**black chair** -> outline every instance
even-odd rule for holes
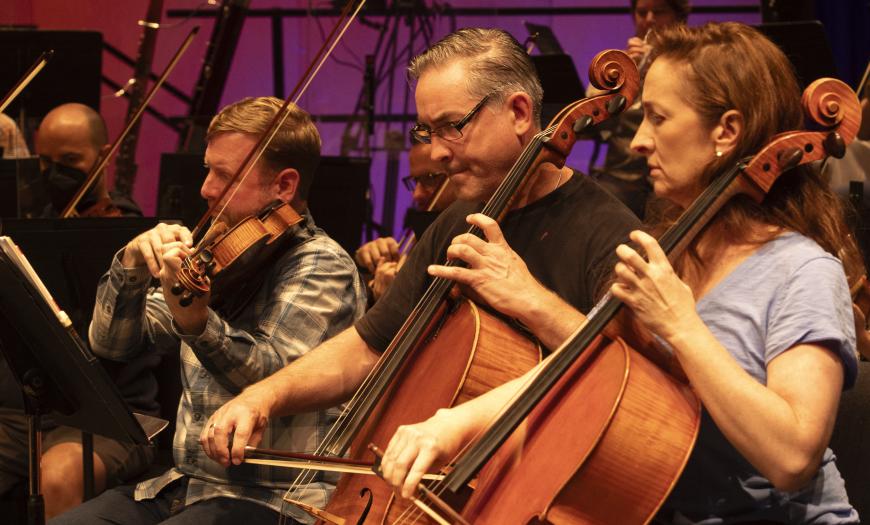
[[[850,501],[861,517],[870,518],[870,361],[860,361],[858,378],[854,387],[842,395],[837,420],[831,440],[830,445],[837,457],[837,466],[845,481]]]

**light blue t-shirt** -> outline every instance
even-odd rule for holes
[[[849,291],[841,262],[826,252],[813,241],[796,233],[787,233],[766,244],[749,257],[697,303],[697,311],[717,339],[750,375],[765,385],[767,380],[766,365],[783,352],[801,343],[822,343],[839,356],[844,366],[844,383],[847,388],[854,383],[857,371],[853,314]],[[849,505],[843,482],[830,449],[825,452],[820,469],[814,479],[801,491],[788,493],[777,490],[731,445],[704,410],[698,440],[683,474],[656,519],[656,523],[701,524],[735,523],[753,520],[767,520],[785,523],[858,523],[857,512]]]

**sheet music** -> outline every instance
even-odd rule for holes
[[[20,270],[22,274],[41,295],[44,300],[52,309],[64,328],[70,328],[72,323],[67,315],[59,306],[53,298],[48,290],[23,253],[10,237],[4,236],[0,236],[0,249],[6,257],[11,262]]]

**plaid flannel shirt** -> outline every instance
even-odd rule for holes
[[[217,409],[235,397],[243,388],[265,378],[349,326],[364,313],[365,293],[352,258],[321,230],[317,229],[308,213],[301,228],[295,228],[295,244],[268,269],[261,286],[241,313],[229,323],[211,309],[205,330],[199,337],[181,334],[170,313],[161,288],[149,289],[150,276],[146,268],[124,269],[120,262],[120,252],[101,280],[89,336],[95,354],[122,361],[141,351],[180,351],[182,391],[173,444],[175,467],[158,477],[138,484],[135,494],[136,501],[154,497],[173,480],[189,477],[186,504],[217,497],[237,498],[261,503],[281,513],[283,496],[299,470],[248,464],[225,468],[207,457],[198,441],[203,426]],[[336,419],[337,408],[270,420],[264,433],[261,447],[312,453]],[[325,506],[338,476],[321,473],[296,493],[298,499],[318,507]],[[312,522],[311,517],[292,506],[284,510],[297,521]]]

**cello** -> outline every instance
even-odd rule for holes
[[[596,307],[586,323],[563,346],[489,428],[457,460],[443,482],[426,489],[426,498],[442,506],[441,496],[460,491],[479,470],[475,492],[458,521],[472,523],[645,523],[651,519],[672,487],[691,448],[697,415],[691,412],[698,404],[688,387],[653,365],[652,360],[665,367],[673,363],[647,346],[631,341],[636,351],[620,335],[632,335],[613,322],[621,308],[621,301],[608,294]],[[720,173],[658,241],[671,260],[679,256],[723,205],[740,193],[760,202],[783,172],[828,155],[841,156],[858,129],[859,101],[845,84],[834,79],[821,79],[808,86],[802,101],[806,113],[821,131],[799,131],[777,134],[759,153]],[[419,521],[420,516],[409,513],[390,522]],[[671,399],[670,404],[661,401],[665,395]],[[573,440],[563,439],[573,431]],[[436,507],[427,510],[438,515]],[[453,521],[440,517],[438,522]]]
[[[369,441],[385,442],[397,426],[426,416],[438,409],[462,402],[525,372],[539,359],[540,351],[534,344],[515,337],[506,330],[508,326],[469,300],[446,301],[454,282],[435,278],[368,378],[350,402],[347,410],[328,436],[321,449],[324,455],[343,456],[348,450],[352,460],[369,455],[365,447]],[[483,214],[498,219],[509,208],[512,200],[544,163],[562,167],[577,134],[621,111],[637,94],[638,80],[634,63],[621,51],[608,51],[598,55],[590,68],[592,81],[610,92],[571,104],[551,124],[532,139],[484,208]],[[367,520],[379,521],[393,503],[391,491],[360,476],[343,476],[326,510],[332,523],[345,519],[361,523]],[[514,351],[505,346],[511,341],[516,341]]]

